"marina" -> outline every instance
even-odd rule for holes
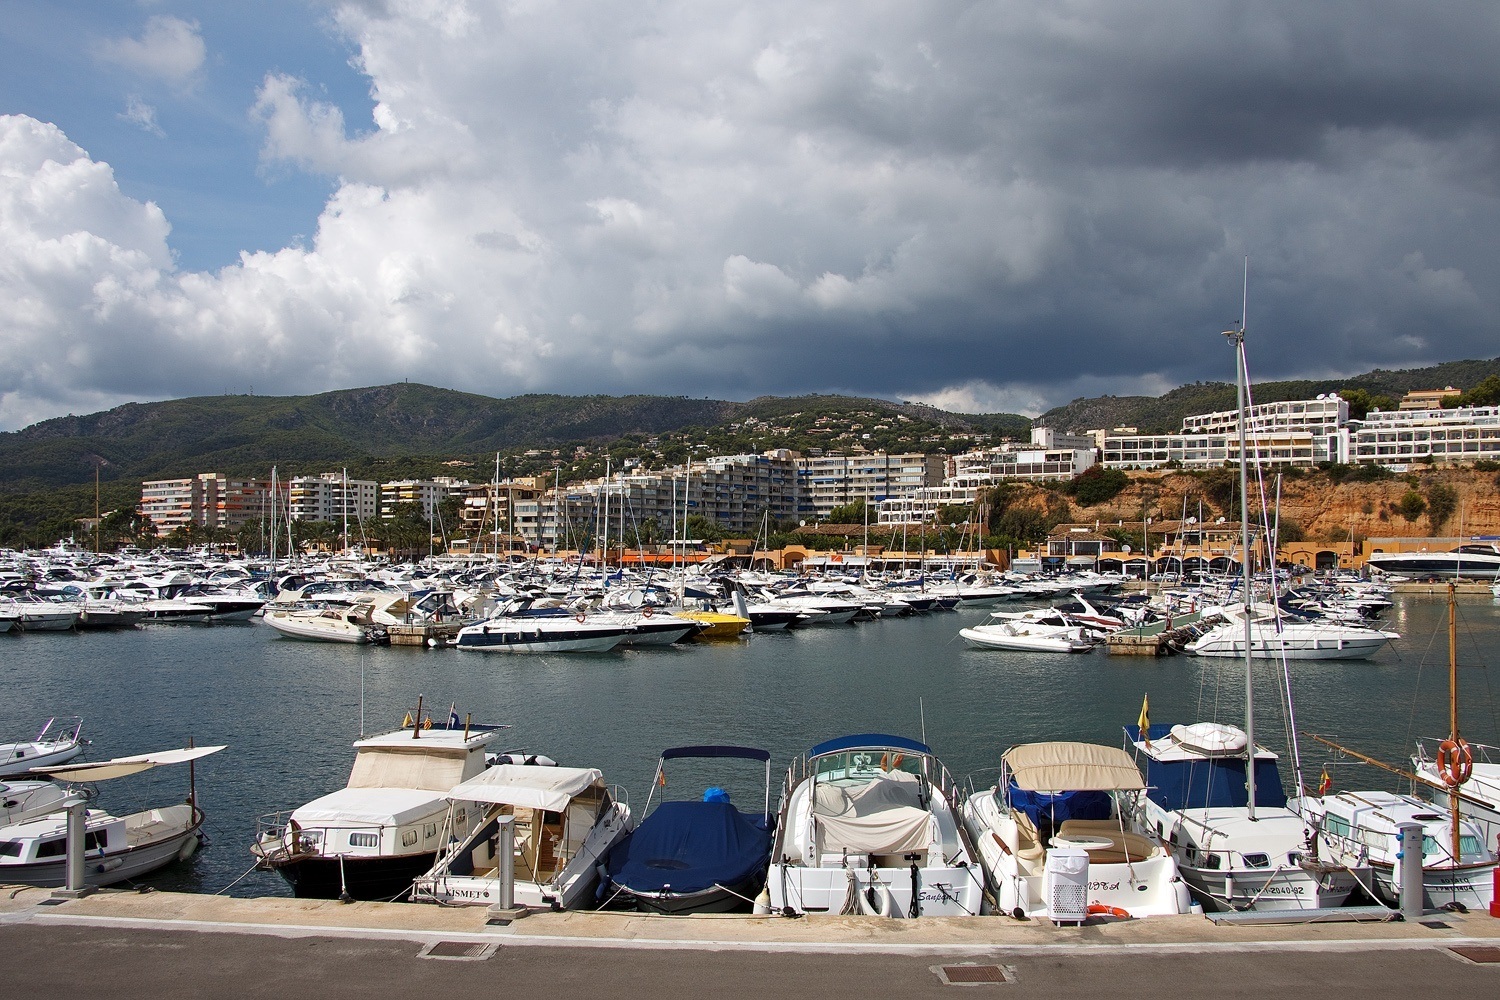
[[[623,649],[603,654],[477,658],[449,649],[297,642],[257,622],[208,625],[146,625],[122,631],[12,634],[3,637],[3,682],[10,695],[2,722],[9,732],[35,731],[36,721],[64,711],[87,719],[91,760],[194,739],[231,748],[198,764],[197,784],[209,843],[189,864],[173,866],[146,880],[160,889],[252,896],[289,895],[287,884],[271,872],[249,870],[256,817],[306,803],[345,784],[354,741],[393,729],[424,694],[441,716],[451,703],[462,716],[511,726],[494,737],[495,748],[546,754],[566,766],[595,768],[644,804],[661,747],[690,741],[764,746],[778,770],[819,742],[847,733],[888,732],[930,745],[965,792],[991,785],[1003,751],[1018,744],[1068,739],[1117,746],[1147,693],[1157,719],[1238,718],[1244,675],[1233,659],[1054,654],[967,648],[956,633],[990,620],[988,607],[746,636],[731,641]],[[1417,739],[1447,732],[1443,643],[1436,641],[1447,611],[1442,598],[1400,595],[1380,623],[1401,635],[1367,660],[1296,661],[1291,671],[1299,728],[1331,734],[1391,762],[1410,758]],[[1500,606],[1485,596],[1460,599],[1460,660],[1469,677],[1463,728],[1481,743],[1496,729],[1496,711],[1485,667],[1500,649]],[[1374,770],[1303,745],[1302,780],[1313,783],[1325,761],[1339,787],[1370,787],[1382,781]],[[132,794],[157,804],[181,793],[147,773],[123,789],[106,788],[106,806],[121,812]],[[1273,698],[1256,741],[1282,754],[1287,791],[1296,791],[1284,732]],[[1256,660],[1256,684],[1268,695],[1276,689],[1279,664]],[[761,788],[731,787],[736,803],[759,806]]]

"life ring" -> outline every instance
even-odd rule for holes
[[[1456,787],[1467,782],[1472,775],[1473,763],[1472,749],[1465,739],[1460,738],[1456,739],[1446,739],[1439,745],[1436,764],[1439,775],[1448,787]]]
[[[586,613],[582,611],[578,611],[574,616],[576,621],[581,624],[586,621]]]
[[[1131,919],[1131,914],[1124,908],[1095,902],[1088,905],[1086,913],[1091,916],[1110,916],[1122,919]]]
[[[642,616],[648,619],[652,617],[654,612],[652,606],[647,605],[642,608]]]

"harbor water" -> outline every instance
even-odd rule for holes
[[[763,747],[773,753],[772,801],[790,759],[823,739],[856,732],[890,732],[925,739],[961,783],[992,784],[1001,753],[1012,744],[1057,739],[1120,744],[1122,724],[1135,722],[1149,692],[1152,722],[1243,721],[1243,671],[1239,661],[1029,653],[968,649],[957,631],[987,619],[987,610],[952,613],[749,636],[738,640],[592,655],[494,655],[405,647],[360,647],[290,641],[261,624],[150,626],[122,632],[0,634],[0,740],[27,738],[50,716],[82,715],[94,760],[196,743],[229,745],[195,767],[210,845],[194,859],[149,878],[157,888],[251,896],[291,894],[279,876],[248,870],[257,815],[290,808],[344,785],[358,736],[394,730],[421,696],[438,719],[453,705],[477,722],[508,724],[491,747],[543,753],[564,764],[600,767],[638,809],[646,803],[659,750],[683,744],[732,743]],[[1442,597],[1403,596],[1382,621],[1403,636],[1369,661],[1303,661],[1290,664],[1297,726],[1394,764],[1405,764],[1416,738],[1446,735],[1448,728],[1446,603]],[[1486,598],[1459,599],[1462,731],[1473,742],[1500,743],[1500,682],[1488,665],[1500,662],[1500,603]],[[173,767],[100,785],[100,804],[116,813],[181,800],[187,789],[187,769]],[[1315,786],[1325,763],[1337,788],[1401,788],[1402,780],[1303,739],[1304,780]],[[1256,662],[1257,740],[1285,752],[1288,728],[1280,704],[1279,664]],[[666,789],[674,798],[697,794],[718,776],[673,770]],[[731,788],[742,807],[761,798],[761,778],[738,775]],[[1281,768],[1289,791],[1295,778],[1289,758]]]

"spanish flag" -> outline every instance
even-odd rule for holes
[[[1138,724],[1142,740],[1148,749],[1151,745],[1151,741],[1149,737],[1150,720],[1149,717],[1149,692],[1143,696],[1143,702],[1138,720]]]
[[[1317,793],[1320,797],[1328,794],[1332,787],[1332,780],[1325,766],[1322,770],[1318,787]]]
[[[657,783],[659,787],[666,787],[667,783],[664,768],[659,766],[657,776]]]

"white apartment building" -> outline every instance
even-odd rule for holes
[[[879,503],[877,522],[884,525],[915,524],[933,521],[941,508],[949,506],[965,506],[974,504],[980,492],[994,486],[996,478],[985,470],[946,478],[939,486],[924,487],[912,494],[887,498]]]
[[[1245,427],[1249,457],[1262,463],[1309,467],[1325,461],[1349,461],[1348,403],[1335,394],[1326,394],[1314,399],[1258,404],[1248,409]],[[1237,411],[1223,411],[1186,417],[1180,433],[1153,435],[1107,433],[1103,453],[1104,467],[1120,469],[1148,469],[1175,463],[1186,469],[1206,469],[1239,462],[1239,424]]]
[[[888,497],[913,494],[922,488],[941,484],[947,470],[943,456],[918,453],[895,454],[874,452],[859,454],[831,454],[796,459],[800,485],[799,514],[809,519],[826,517],[834,508],[857,501],[876,503]]]
[[[313,476],[292,477],[287,483],[289,516],[291,520],[341,522],[346,518],[351,522],[373,521],[379,514],[380,485],[374,481],[346,479],[344,474],[331,472]]]
[[[1350,460],[1359,463],[1400,464],[1430,458],[1436,463],[1453,464],[1483,460],[1500,461],[1500,406],[1415,410],[1371,411],[1362,422],[1355,424],[1351,432]]]
[[[952,459],[953,475],[964,476],[987,473],[996,479],[1044,480],[1073,478],[1096,463],[1097,456],[1092,435],[1063,434],[1047,427],[1034,427],[1031,432],[1031,445],[1009,444],[964,453]]]

